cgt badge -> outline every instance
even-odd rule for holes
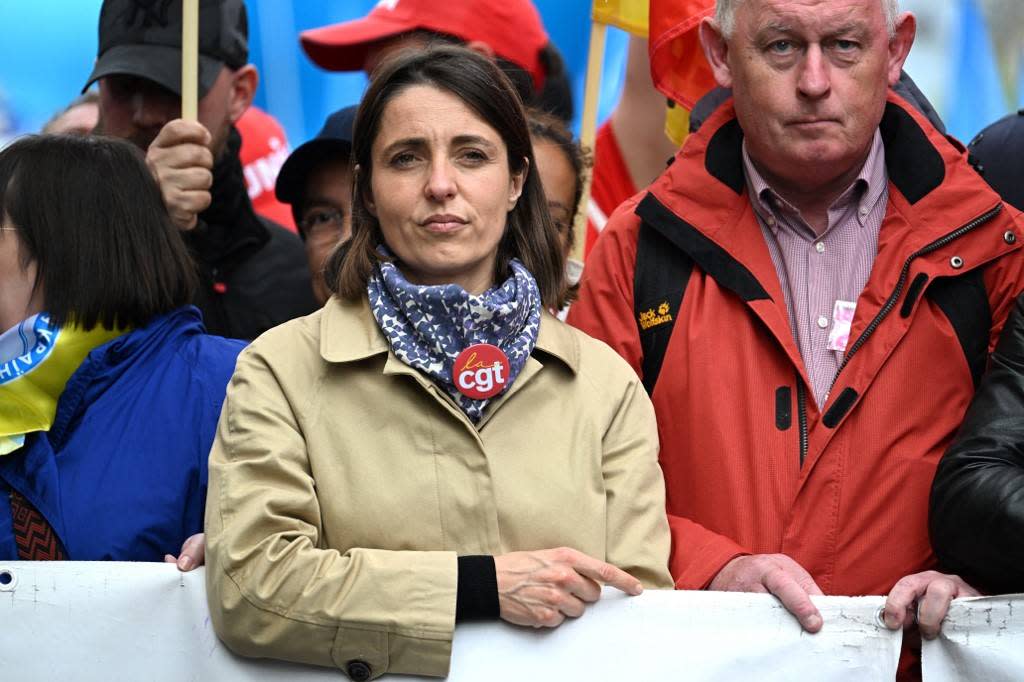
[[[506,354],[499,348],[490,344],[476,344],[466,348],[457,357],[453,366],[453,377],[456,388],[462,394],[472,399],[482,400],[492,398],[504,390],[508,382],[510,365]]]

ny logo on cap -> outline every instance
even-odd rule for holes
[[[169,22],[168,14],[173,0],[134,0],[134,6],[125,10],[119,17],[128,28],[134,26],[142,12],[142,28],[150,28],[157,24],[165,28]]]
[[[399,0],[379,0],[376,6],[378,8],[382,7],[387,9],[393,11],[398,4]]]

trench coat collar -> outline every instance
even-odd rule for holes
[[[320,332],[320,354],[325,361],[335,363],[356,362],[379,354],[391,354],[389,344],[373,318],[367,297],[352,302],[332,296],[325,305],[321,313]],[[557,359],[575,374],[579,367],[579,344],[572,330],[546,310],[542,310],[542,317],[533,357],[541,354]]]

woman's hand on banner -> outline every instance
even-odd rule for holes
[[[576,550],[564,548],[509,553],[494,557],[499,597],[500,617],[511,623],[538,628],[559,626],[567,616],[574,618],[582,615],[587,603],[597,602],[601,595],[601,585],[609,585],[631,595],[641,594],[643,588],[638,580],[615,566],[593,558]]]
[[[183,572],[187,572],[205,564],[205,533],[198,533],[186,539],[177,557],[170,554],[165,555],[164,560],[165,563],[176,563],[179,570]]]

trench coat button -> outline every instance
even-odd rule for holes
[[[355,682],[364,682],[371,677],[372,670],[369,664],[361,660],[356,659],[349,661],[346,665],[346,671],[349,678]]]
[[[1003,236],[1005,243],[1013,245],[1017,241],[1017,237],[1013,231],[1006,231]]]
[[[964,262],[962,258],[958,256],[955,256],[950,259],[950,265],[955,269],[959,269],[964,266]]]

